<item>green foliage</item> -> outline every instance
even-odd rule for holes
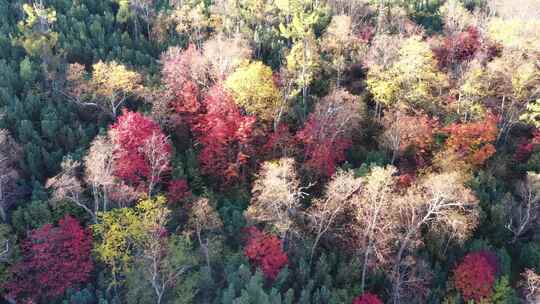
[[[253,276],[245,265],[241,265],[236,274],[239,278],[229,283],[229,287],[223,294],[221,301],[221,303],[226,304],[293,304],[293,292],[290,288],[283,296],[275,287],[268,290],[264,288],[264,279],[262,273],[257,271]]]
[[[19,235],[24,236],[26,232],[30,230],[39,228],[47,223],[52,223],[53,221],[52,215],[47,203],[40,201],[33,201],[26,205],[21,206],[14,211],[12,215],[12,224],[14,229]]]
[[[540,149],[536,147],[533,151],[533,152],[527,161],[525,165],[524,171],[540,172]]]
[[[523,268],[528,268],[533,270],[538,273],[540,270],[540,243],[537,241],[531,241],[523,246],[520,251],[519,260],[521,263]]]
[[[19,251],[17,245],[17,236],[13,233],[12,229],[9,225],[5,224],[0,224],[0,245],[2,249],[2,253],[0,256],[0,293],[4,293],[3,284],[9,280],[10,276],[9,270],[9,266],[17,260],[19,255]]]
[[[57,20],[57,16],[56,11],[52,8],[46,8],[40,3],[36,3],[32,5],[28,4],[23,4],[22,8],[26,16],[24,21],[19,22],[18,26],[21,36],[21,37],[15,41],[20,44],[30,56],[42,56],[46,61],[45,57],[49,57],[53,55],[53,50],[58,41],[58,33],[53,30],[53,27]]]
[[[496,304],[516,304],[520,303],[519,299],[514,289],[510,285],[509,280],[507,276],[503,276],[498,280],[497,280],[495,284],[493,289],[493,293],[491,297],[491,303]]]
[[[7,278],[9,268],[18,258],[19,243],[29,232],[71,214],[93,230],[95,281],[68,292],[51,303],[82,304],[156,303],[156,288],[151,279],[173,276],[160,303],[263,304],[349,304],[360,294],[361,258],[366,246],[356,230],[357,220],[348,209],[337,219],[338,237],[322,238],[312,260],[310,256],[313,235],[319,222],[311,207],[329,183],[302,175],[297,207],[279,211],[294,223],[280,239],[289,261],[274,280],[267,280],[246,261],[244,231],[250,218],[245,212],[252,199],[252,184],[263,161],[268,161],[266,142],[272,137],[284,156],[295,158],[299,169],[306,165],[300,154],[305,147],[296,140],[310,111],[337,87],[361,99],[367,110],[379,114],[383,108],[399,108],[414,117],[426,112],[443,127],[453,123],[473,123],[489,111],[500,115],[499,129],[516,127],[493,143],[496,153],[485,164],[463,173],[463,178],[480,202],[479,221],[473,237],[463,242],[447,241],[440,229],[426,228],[409,242],[419,245],[407,250],[407,266],[426,266],[403,280],[402,292],[414,294],[429,288],[428,298],[416,300],[423,303],[463,304],[450,282],[453,267],[465,253],[486,249],[497,254],[498,270],[490,304],[517,303],[518,274],[527,268],[540,272],[539,228],[529,229],[514,244],[509,229],[509,201],[521,191],[516,183],[526,171],[540,172],[540,149],[537,144],[527,161],[514,158],[516,143],[531,139],[532,128],[540,128],[538,17],[526,18],[504,5],[493,14],[475,14],[481,27],[477,57],[451,71],[439,67],[430,42],[444,40],[472,25],[474,8],[488,12],[486,0],[463,0],[455,12],[450,5],[455,1],[429,0],[352,0],[348,1],[286,0],[46,0],[40,1],[0,0],[0,129],[6,129],[22,149],[21,159],[4,169],[4,155],[0,155],[0,203],[8,218],[0,227],[0,246],[9,242],[10,252],[0,255],[0,287]],[[185,179],[193,196],[179,204],[169,204],[161,197],[143,198],[138,202],[118,202],[118,189],[140,193],[123,185],[114,177],[121,163],[107,170],[112,176],[106,212],[99,215],[99,222],[91,226],[87,213],[70,202],[51,202],[42,182],[59,173],[61,160],[68,155],[80,161],[96,134],[105,132],[112,119],[85,101],[101,103],[120,102],[130,110],[159,115],[160,128],[172,139],[174,154],[172,173],[164,176],[162,190],[171,190],[170,181]],[[197,117],[207,109],[204,97],[210,86],[222,81],[240,107],[240,113],[259,117],[253,128],[253,141],[243,183],[230,187],[212,184],[213,176],[201,176],[199,162],[201,126]],[[171,105],[186,101],[163,90],[160,55],[172,45],[180,50],[192,43],[206,55],[183,64],[193,74],[207,74],[216,65],[231,66],[228,56],[213,56],[205,40],[216,37],[241,38],[242,56],[249,53],[254,60],[226,73],[228,78],[205,79],[190,98],[194,121],[186,122]],[[357,177],[365,177],[373,166],[383,166],[390,161],[376,139],[384,131],[378,114],[351,131],[351,144],[342,167],[353,170]],[[411,204],[424,199],[422,183],[430,172],[461,169],[452,164],[444,169],[432,165],[449,139],[437,132],[436,142],[420,161],[408,153],[395,161],[398,176],[411,178],[392,191],[401,199],[411,192]],[[395,277],[392,258],[370,264],[365,288],[389,301]],[[224,228],[204,227],[202,235],[192,230],[190,216],[199,198],[208,198],[215,206]],[[82,167],[75,174],[83,187],[80,199],[91,206],[97,193]],[[277,117],[287,124],[283,142],[268,122]],[[394,228],[397,236],[405,227],[406,203],[394,212],[401,221]],[[77,63],[81,82],[71,81],[69,63]],[[405,283],[419,274],[427,285],[410,287]],[[395,257],[393,244],[376,255]],[[325,111],[338,111],[345,100],[340,99]],[[256,227],[267,232],[273,228],[263,219]],[[14,177],[16,185],[5,184],[4,173]],[[243,161],[232,156],[231,167]]]
[[[27,83],[31,84],[32,83],[36,80],[37,76],[39,75],[37,67],[33,65],[31,60],[27,57],[26,56],[24,60],[20,62],[19,72],[20,74],[20,78]]]
[[[103,298],[100,292],[95,290],[92,286],[89,286],[79,290],[67,290],[65,298],[62,302],[62,304],[71,304],[75,303],[80,304],[110,304],[107,300]]]

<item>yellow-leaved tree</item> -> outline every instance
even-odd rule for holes
[[[142,92],[142,77],[138,72],[130,70],[123,65],[113,61],[105,63],[100,61],[92,66],[92,72],[89,77],[85,71],[83,66],[77,63],[69,65],[67,75],[68,83],[66,93],[74,102],[84,106],[93,106],[107,112],[115,118],[118,113],[120,108],[128,98]]]
[[[283,111],[282,107],[284,106],[279,90],[273,80],[273,76],[271,68],[265,65],[262,62],[258,61],[240,67],[233,73],[229,76],[225,82],[225,86],[232,94],[236,103],[245,109],[250,114],[254,114],[264,121],[271,121],[275,118]]]
[[[124,103],[127,98],[141,88],[140,84],[142,79],[140,74],[134,71],[129,70],[124,66],[114,61],[106,63],[101,61],[93,65],[93,69],[91,81],[95,94],[105,97],[104,104],[111,112],[114,118],[116,117],[120,106]]]
[[[197,258],[191,249],[191,242],[186,236],[173,235],[169,236],[166,227],[170,217],[170,210],[166,207],[167,201],[162,195],[152,199],[141,200],[134,208],[120,208],[100,213],[98,223],[92,226],[95,238],[94,250],[98,259],[110,267],[112,276],[112,286],[115,287],[122,283],[122,277],[141,277],[143,282],[137,282],[139,289],[143,284],[154,291],[155,303],[159,304],[167,293],[172,291],[177,284],[182,284],[189,276],[189,271],[197,262]],[[133,282],[128,279],[128,290]]]
[[[407,106],[415,108],[418,107],[431,112],[436,109],[440,102],[442,94],[448,85],[448,80],[445,74],[438,70],[436,61],[428,43],[424,41],[418,36],[413,36],[405,40],[399,51],[399,57],[397,61],[387,68],[379,66],[372,66],[368,74],[367,84],[370,91],[373,95],[376,102],[380,105],[391,107],[398,103],[402,103]]]

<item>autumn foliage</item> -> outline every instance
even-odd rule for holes
[[[495,279],[497,270],[496,259],[494,261],[494,255],[486,251],[480,251],[466,255],[461,263],[458,265],[454,271],[454,282],[455,286],[459,291],[465,301],[474,300],[475,302],[479,302],[483,299],[490,297]]]
[[[294,155],[296,151],[297,140],[291,133],[287,124],[280,124],[275,131],[268,135],[268,139],[263,147],[263,151],[270,159],[275,158],[279,158],[283,156],[287,156]]]
[[[241,114],[239,108],[234,102],[232,96],[223,89],[220,85],[215,85],[204,98],[203,103],[206,108],[206,113],[200,115],[199,123],[195,127],[198,141],[202,145],[202,149],[199,155],[199,159],[203,173],[217,177],[222,181],[229,182],[240,179],[242,167],[247,164],[253,150],[252,143],[252,134],[256,118],[253,116],[245,116]]]
[[[296,134],[297,139],[304,145],[305,156],[307,159],[305,163],[310,168],[322,175],[327,177],[331,176],[335,171],[337,164],[345,160],[345,152],[352,144],[352,140],[339,136],[333,137],[328,134],[327,130],[325,130],[326,126],[314,116],[310,116],[303,129]]]
[[[345,160],[345,151],[352,145],[351,136],[352,130],[357,127],[362,117],[362,108],[357,98],[346,91],[340,89],[332,92],[318,103],[313,113],[310,114],[303,128],[296,135],[297,140],[303,145],[305,161],[305,166],[314,171],[317,175],[328,177],[332,176],[335,171],[337,164]]]
[[[170,203],[175,203],[180,202],[185,199],[191,196],[191,192],[189,188],[189,186],[186,180],[184,179],[176,179],[169,182],[168,189],[167,201]]]
[[[458,64],[465,61],[471,60],[479,49],[481,48],[480,34],[477,28],[471,26],[464,31],[451,36],[446,37],[442,40],[441,44],[433,49],[434,54],[439,63],[439,67],[446,68],[450,67],[454,64]]]
[[[496,140],[498,131],[497,126],[497,117],[490,114],[482,121],[466,123],[454,123],[442,130],[450,135],[446,143],[448,148],[468,163],[477,166],[484,164],[484,162],[496,152],[495,147],[493,144]]]
[[[149,182],[152,178],[154,167],[162,167],[166,170],[170,170],[169,160],[172,149],[166,137],[162,132],[158,124],[139,113],[124,110],[123,114],[119,117],[117,121],[111,128],[111,135],[114,145],[114,149],[115,167],[114,174],[126,182],[136,187],[144,185]]]
[[[434,144],[434,134],[439,128],[439,124],[438,120],[422,113],[408,114],[401,110],[396,110],[398,111],[385,113],[382,123],[385,129],[382,135],[382,144],[393,150],[394,157],[403,156],[408,152],[413,152],[414,160],[418,166],[422,166],[431,152]]]
[[[77,220],[68,215],[59,221],[57,228],[49,223],[38,229],[31,231],[27,239],[21,243],[22,255],[22,260],[11,268],[12,278],[5,286],[9,292],[7,297],[24,301],[34,301],[47,304],[49,299],[53,299],[63,294],[66,289],[74,287],[87,281],[93,268],[93,263],[91,259],[92,239],[91,234],[80,226]]]
[[[540,143],[540,131],[538,130],[534,130],[533,133],[533,137],[530,139],[522,139],[519,143],[513,156],[514,160],[519,161],[517,162],[522,162],[528,159],[534,150],[535,146],[536,148]]]
[[[244,250],[244,252],[254,266],[259,267],[267,278],[272,280],[276,278],[280,271],[288,262],[288,258],[282,247],[282,241],[276,236],[262,232],[255,227],[251,227],[246,229],[248,240]]]
[[[365,293],[357,297],[353,300],[352,304],[383,304],[382,300],[379,299],[379,297],[371,293]]]

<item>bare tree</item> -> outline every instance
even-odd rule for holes
[[[517,18],[527,20],[534,20],[540,18],[540,3],[535,0],[521,0],[517,6],[516,2],[511,0],[491,0],[487,3],[493,11],[495,13],[503,18],[508,19],[513,19]]]
[[[91,144],[87,154],[84,158],[84,175],[83,179],[87,187],[91,189],[94,202],[94,212],[103,211],[107,211],[113,206],[125,207],[130,203],[136,200],[140,196],[136,191],[114,176],[114,169],[115,157],[113,152],[114,148],[113,144],[109,137],[104,135],[98,135]]]
[[[294,222],[290,215],[291,213],[300,208],[300,201],[306,194],[300,184],[295,167],[295,161],[291,158],[283,158],[278,160],[268,161],[263,164],[258,176],[254,183],[252,190],[253,198],[249,207],[245,213],[245,217],[250,221],[259,222],[266,222],[270,223],[282,234],[282,238],[286,238],[287,234]]]
[[[450,35],[460,32],[464,30],[471,25],[474,20],[472,15],[464,6],[460,1],[456,0],[449,0],[441,7],[439,11],[443,20],[445,32]]]
[[[326,187],[325,194],[323,198],[315,200],[312,206],[308,211],[312,220],[312,225],[315,235],[315,239],[311,251],[311,261],[313,259],[316,249],[323,235],[336,228],[337,219],[350,207],[350,202],[351,198],[360,193],[363,185],[361,178],[355,178],[353,171],[338,171],[332,178]]]
[[[388,112],[385,114],[383,119],[384,131],[381,136],[381,144],[385,147],[392,152],[391,164],[393,164],[397,158],[401,147],[403,146],[402,141],[403,125],[400,123],[404,121],[401,119],[402,113],[400,110],[393,112]]]
[[[146,24],[146,29],[148,37],[152,38],[150,26],[153,24],[153,19],[155,16],[155,5],[154,0],[130,0],[129,3],[130,9],[134,11],[136,28],[138,28],[138,23],[137,18],[141,18]]]
[[[395,258],[392,272],[393,282],[393,304],[401,303],[401,296],[405,287],[404,275],[407,265],[403,263],[406,253],[419,243],[420,232],[422,228],[443,227],[456,239],[462,241],[466,239],[477,225],[478,211],[478,201],[471,191],[463,185],[464,180],[460,173],[456,172],[434,173],[425,176],[420,183],[410,188],[405,194],[396,198],[396,212],[400,216],[399,225],[399,245]]]
[[[370,254],[375,255],[377,262],[384,263],[389,257],[394,237],[393,229],[395,226],[395,217],[392,204],[394,200],[393,195],[396,180],[394,175],[398,172],[394,167],[390,167],[385,168],[379,167],[374,167],[368,175],[364,179],[363,189],[357,199],[352,200],[355,212],[355,221],[352,228],[359,239],[363,253],[361,284],[361,290],[364,290],[367,272],[369,266],[371,261]]]
[[[149,166],[150,172],[147,183],[148,187],[147,193],[149,197],[151,197],[155,187],[162,179],[164,175],[170,171],[170,147],[168,137],[158,132],[153,132],[141,148],[145,159]]]
[[[207,198],[199,198],[194,203],[190,210],[189,225],[196,235],[207,265],[209,271],[211,271],[210,258],[210,237],[208,234],[223,227],[223,224],[219,215],[211,204]]]
[[[519,199],[517,201],[512,199],[506,204],[507,208],[506,213],[508,218],[506,228],[513,233],[512,243],[516,242],[518,238],[530,230],[538,220],[540,213],[540,174],[528,172],[524,181],[519,182],[517,187]]]
[[[51,199],[55,202],[68,201],[73,203],[80,207],[91,216],[92,220],[97,224],[97,216],[98,206],[94,206],[93,208],[87,206],[87,201],[83,196],[84,188],[79,177],[79,172],[81,165],[79,161],[75,161],[70,157],[66,157],[61,164],[61,172],[55,176],[47,180],[46,187],[53,190]]]
[[[66,77],[67,82],[66,88],[63,92],[71,101],[81,106],[90,106],[95,107],[109,113],[114,118],[116,118],[119,110],[129,97],[137,95],[142,95],[146,89],[142,86],[142,76],[137,72],[128,69],[123,65],[113,61],[105,63],[100,61],[92,66],[93,68],[90,79],[87,79],[88,74],[83,65],[77,63],[69,64]]]
[[[527,269],[521,274],[523,279],[520,283],[524,300],[526,304],[535,304],[540,302],[540,275],[536,274],[533,270]]]
[[[203,56],[207,59],[210,64],[213,78],[217,81],[222,81],[230,74],[241,64],[251,58],[252,54],[248,41],[238,36],[228,40],[223,34],[219,34],[204,43],[203,48]]]
[[[91,145],[87,154],[84,158],[85,172],[84,180],[90,186],[93,194],[95,211],[99,205],[99,209],[104,211],[108,210],[110,203],[110,194],[115,186],[115,179],[113,173],[114,166],[113,145],[106,136],[99,135],[94,140]]]
[[[74,160],[70,157],[65,158],[61,165],[61,172],[55,176],[47,180],[46,187],[53,190],[52,196],[52,200],[56,202],[63,201],[67,201],[75,204],[80,207],[93,218],[92,219],[96,224],[98,220],[98,213],[109,210],[114,203],[119,206],[124,207],[129,203],[137,199],[140,195],[133,189],[118,179],[114,175],[114,162],[113,147],[111,142],[108,137],[99,135],[92,143],[87,154],[84,158],[84,173],[81,162]],[[88,186],[91,190],[93,199],[88,199],[84,194]]]
[[[367,44],[357,37],[354,33],[353,22],[351,17],[344,15],[337,15],[333,17],[331,22],[322,38],[322,42],[321,46],[322,50],[330,55],[329,65],[336,74],[336,86],[340,88],[343,73],[344,73],[346,67],[353,63],[358,62],[360,58],[367,50]]]
[[[316,142],[320,143],[329,142],[335,142],[335,138],[350,138],[352,131],[359,125],[365,114],[366,109],[365,104],[362,103],[358,97],[351,94],[343,89],[335,89],[317,103],[314,111],[311,117],[317,122],[317,126],[313,131],[317,138]]]
[[[362,21],[369,19],[369,16],[375,14],[375,7],[367,0],[328,0],[327,3],[330,8],[335,15],[344,15],[349,16],[353,20],[354,24],[360,23]]]
[[[382,120],[384,131],[380,138],[381,145],[386,148],[392,153],[391,164],[394,164],[397,158],[411,146],[416,148],[418,155],[424,154],[433,142],[433,135],[434,131],[437,126],[437,121],[429,118],[427,115],[423,114],[419,111],[413,114],[407,113],[405,109],[398,109],[391,111],[386,111]]]
[[[16,235],[12,231],[9,225],[5,224],[0,224],[0,263],[9,263],[13,257],[12,253],[14,252],[14,246],[13,246],[16,242]]]

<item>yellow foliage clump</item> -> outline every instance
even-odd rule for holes
[[[413,36],[405,40],[399,51],[399,57],[397,61],[387,68],[376,66],[372,67],[368,75],[367,82],[368,87],[377,102],[386,106],[391,106],[399,102],[409,106],[419,106],[425,109],[431,109],[439,103],[442,90],[447,87],[448,80],[446,76],[438,70],[436,61],[428,44],[418,36]]]
[[[134,91],[138,88],[141,81],[141,76],[136,72],[128,70],[124,65],[119,64],[114,61],[107,63],[101,61],[93,65],[92,82],[95,88],[97,94],[105,96],[111,96],[130,93]]]
[[[240,67],[226,79],[225,86],[232,94],[236,103],[243,108],[250,114],[255,114],[264,121],[271,121],[276,114],[281,104],[282,99],[279,91],[273,80],[273,76],[271,68],[265,65],[261,62],[257,61]]]

